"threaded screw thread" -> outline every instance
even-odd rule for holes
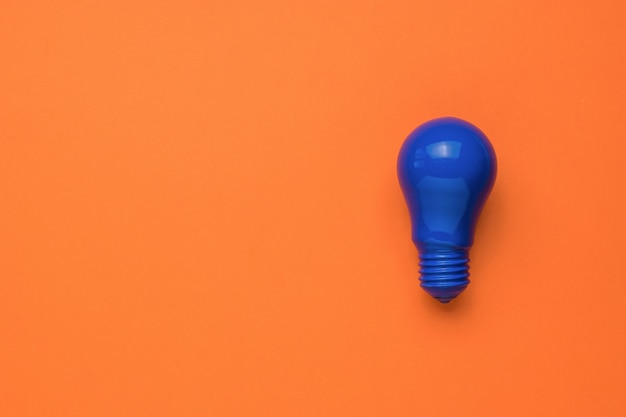
[[[419,258],[421,287],[432,296],[443,303],[448,303],[462,292],[466,288],[469,283],[469,264],[468,249],[458,248],[446,249],[420,251]]]

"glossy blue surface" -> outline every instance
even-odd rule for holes
[[[456,118],[442,118],[429,121],[416,128],[405,140],[399,154],[397,167],[399,180],[410,214],[412,225],[412,238],[420,254],[420,275],[421,285],[429,294],[446,304],[463,291],[469,283],[469,250],[473,243],[476,223],[483,206],[493,186],[496,175],[496,157],[489,140],[478,128],[467,122]]]

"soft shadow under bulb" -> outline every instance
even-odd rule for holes
[[[419,252],[420,278],[422,288],[441,303],[447,303],[460,294],[469,285],[469,251],[473,243],[475,226],[483,206],[493,186],[496,175],[496,157],[491,144],[485,135],[474,125],[456,118],[439,118],[427,122],[418,127],[405,139],[399,154],[397,168],[399,180],[409,211],[412,225],[412,239]]]

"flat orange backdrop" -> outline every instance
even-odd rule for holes
[[[377,416],[585,416],[626,416],[626,120],[626,4],[622,1],[330,1],[200,1],[2,1],[0,11],[0,417]],[[471,265],[473,282],[465,293],[449,306],[439,305],[418,287],[417,254],[410,240],[409,219],[395,174],[396,153],[407,134],[421,122],[443,115],[462,117],[479,126],[492,140],[499,159],[499,178],[479,224]]]

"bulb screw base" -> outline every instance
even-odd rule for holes
[[[426,250],[420,251],[419,258],[421,287],[429,294],[442,303],[448,303],[462,292],[470,282],[469,279],[469,264],[468,249],[460,248],[452,248],[448,249]]]

